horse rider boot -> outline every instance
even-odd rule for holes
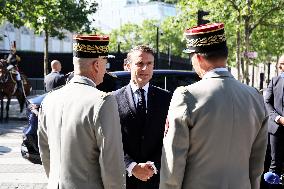
[[[20,72],[18,72],[13,64],[9,64],[11,65],[7,66],[7,70],[10,72],[14,72],[16,75],[17,90],[24,95],[24,91],[21,77]]]
[[[25,96],[24,92],[23,85],[20,75],[19,71],[16,77],[17,89],[17,90]]]
[[[16,74],[16,78],[17,90],[24,95],[23,85],[22,82],[21,78],[20,73],[16,70],[14,65],[10,64],[11,65],[7,66],[7,70]]]

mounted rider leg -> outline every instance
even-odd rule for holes
[[[25,96],[25,92],[23,86],[23,85],[20,74],[17,70],[16,80],[17,86],[17,90],[22,94],[24,95],[22,96]]]
[[[25,98],[26,96],[25,91],[23,86],[23,82],[22,81],[21,76],[17,68],[18,67],[13,66],[15,65],[10,64],[7,68],[7,70],[16,74],[16,80],[17,88],[16,90],[20,92]]]
[[[21,95],[17,95],[17,98],[19,102],[20,106],[20,112],[22,112],[24,107],[25,103],[26,96],[22,80],[20,75],[18,72],[16,79],[17,86],[17,90],[20,94]]]

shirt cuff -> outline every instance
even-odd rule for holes
[[[131,177],[132,176],[132,172],[133,168],[138,164],[135,162],[134,162],[130,163],[130,164],[126,169],[128,173],[128,176]]]
[[[279,119],[283,116],[278,115],[278,117],[277,115],[274,121],[277,123],[278,123]]]

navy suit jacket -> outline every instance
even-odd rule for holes
[[[46,92],[48,92],[52,90],[57,87],[64,85],[66,82],[65,83],[65,79],[64,75],[63,75],[58,72],[52,72],[48,74],[44,79],[45,88]]]
[[[275,118],[280,115],[280,116],[284,116],[283,112],[284,102],[283,92],[284,86],[284,78],[280,77],[282,76],[273,77],[266,91],[264,98],[266,107],[268,111],[269,115],[268,128],[268,132],[274,135],[280,125],[275,122]]]
[[[161,157],[165,124],[166,119],[171,98],[171,93],[167,91],[151,85],[149,85],[147,105],[147,109],[146,124],[142,126],[139,122],[139,119],[136,113],[136,109],[134,100],[130,84],[114,92],[114,94],[117,100],[119,112],[122,131],[122,137],[125,156],[126,166],[133,162],[140,163],[144,163],[148,161],[152,161],[157,168],[159,173],[161,161]],[[146,182],[138,180],[134,176],[130,177],[127,177],[127,188],[136,189],[136,188],[147,189],[153,189],[158,186],[159,182],[159,174],[152,176],[152,178]]]

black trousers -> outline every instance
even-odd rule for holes
[[[271,159],[269,171],[273,172],[279,175],[280,177],[284,172],[283,170],[284,166],[284,126],[280,126],[277,130],[275,134],[269,134],[269,139],[271,152],[270,155],[271,155]],[[280,185],[270,185],[270,189],[284,189],[284,187]]]

